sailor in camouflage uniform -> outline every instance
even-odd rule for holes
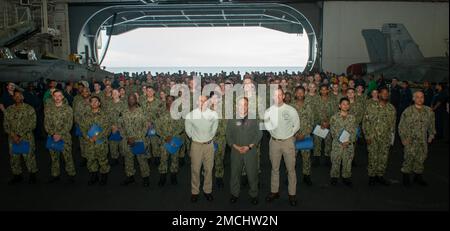
[[[384,176],[387,164],[390,147],[395,135],[396,117],[396,111],[392,104],[388,103],[389,97],[389,91],[386,87],[382,89],[380,89],[379,100],[378,102],[374,102],[368,105],[363,120],[363,130],[365,135],[368,151],[368,165],[369,185],[373,185],[378,182],[383,185],[387,186],[391,183],[384,179]]]
[[[426,187],[427,183],[422,176],[424,169],[424,162],[427,158],[428,144],[432,142],[436,133],[435,124],[435,114],[430,107],[424,105],[424,93],[420,91],[414,93],[413,97],[414,105],[410,106],[402,113],[399,125],[399,134],[404,147],[404,161],[401,170],[403,174],[403,182],[405,186],[410,186],[410,174],[414,172],[414,182]]]
[[[111,133],[114,133],[118,131],[120,132],[120,125],[119,121],[121,114],[127,107],[125,102],[120,99],[120,94],[118,90],[114,89],[112,92],[112,100],[108,103],[107,110],[110,117],[111,127]],[[118,164],[118,160],[121,152],[123,156],[124,154],[121,141],[109,140],[108,145],[109,143],[109,148],[112,160],[111,163],[112,166]],[[123,134],[121,134],[121,135],[123,139]]]
[[[177,152],[173,154],[169,154],[164,146],[165,143],[169,143],[172,139],[174,137],[182,138],[182,135],[184,131],[184,121],[182,118],[178,119],[173,119],[171,115],[170,110],[172,104],[176,97],[168,95],[166,97],[166,101],[165,110],[160,110],[155,122],[156,126],[156,133],[160,136],[162,141],[160,146],[161,154],[161,161],[158,169],[160,174],[159,186],[164,186],[165,184],[168,171],[170,171],[171,184],[176,185],[177,183],[177,175],[179,168],[178,162],[179,158],[179,154],[182,149],[181,147]],[[169,167],[169,158],[170,160],[170,170]]]
[[[332,146],[331,159],[332,165],[330,173],[331,179],[331,184],[336,186],[339,176],[340,178],[340,170],[342,164],[342,177],[343,183],[347,186],[352,187],[351,174],[352,160],[354,156],[354,144],[356,137],[356,120],[353,114],[349,113],[350,105],[350,101],[346,98],[341,98],[339,106],[341,111],[332,116],[330,120],[330,131],[332,138]],[[339,140],[341,133],[343,130],[347,131],[350,135],[349,140],[342,143]]]
[[[76,173],[72,153],[72,138],[70,133],[73,123],[73,113],[72,108],[63,102],[64,96],[60,90],[56,90],[53,94],[53,99],[49,105],[45,109],[44,127],[46,131],[53,140],[57,142],[60,140],[64,140],[64,149],[62,153],[60,153],[49,149],[51,160],[51,176],[49,183],[57,182],[60,178],[60,161],[61,155],[64,161],[66,173],[69,177],[69,182],[74,183],[74,177]]]
[[[185,107],[189,106],[189,110],[186,110],[186,111],[183,116],[186,116],[189,112],[193,110],[197,107],[197,103],[195,99],[194,98],[194,94],[198,93],[197,97],[202,94],[201,93],[201,89],[198,83],[194,83],[194,79],[189,79],[188,82],[189,92],[189,97],[190,98],[185,101],[182,102]],[[185,159],[186,153],[190,153],[190,149],[192,140],[187,136],[186,132],[184,132],[182,136],[183,138],[184,145],[183,146],[184,151],[182,150],[179,155],[180,159],[179,163],[181,167],[182,166],[184,165],[184,161]],[[184,97],[183,100],[185,100]]]
[[[81,93],[85,87],[85,84],[87,89],[88,87],[88,83],[84,81],[80,81],[77,85],[78,86],[77,89],[77,93],[74,97],[72,104],[73,105],[74,105],[79,101],[83,99],[82,95],[81,94]]]
[[[313,113],[311,107],[305,103],[305,90],[302,86],[298,86],[295,90],[295,101],[291,105],[296,109],[299,116],[300,122],[300,128],[296,135],[296,140],[302,140],[306,137],[311,135],[313,123],[314,123],[313,117]],[[311,187],[312,183],[310,176],[311,176],[311,169],[310,150],[303,150],[299,152],[301,152],[303,168],[302,166],[303,182]]]
[[[140,98],[139,102],[145,114],[147,121],[146,127],[149,129],[155,126],[154,122],[156,119],[158,114],[161,107],[161,103],[159,99],[155,95],[155,91],[153,87],[147,85],[146,91],[146,95]],[[145,139],[146,146],[149,150],[148,155],[151,149],[151,156],[155,165],[160,165],[160,152],[161,154],[160,145],[161,142],[159,137],[155,136],[147,137]]]
[[[332,83],[331,86],[331,93],[329,94],[330,98],[331,98],[335,101],[334,105],[336,105],[337,109],[336,111],[339,111],[338,107],[339,105],[340,99],[344,97],[341,93],[339,88],[339,84],[337,83]]]
[[[102,102],[103,102],[103,103],[105,107],[106,103],[104,99],[104,94],[101,89],[101,86],[99,82],[95,82],[94,85],[94,92],[92,92],[91,96],[95,96],[99,97]]]
[[[73,108],[74,120],[75,126],[79,126],[81,129],[81,122],[84,120],[85,114],[91,110],[91,108],[89,100],[90,95],[89,88],[85,87],[83,87],[81,93],[81,99],[76,101],[74,101]],[[80,164],[82,167],[86,166],[87,161],[87,157],[86,152],[87,141],[81,137],[79,137],[79,142],[82,160]]]
[[[212,98],[213,101],[211,109],[215,111],[219,114],[223,116],[219,119],[219,123],[214,141],[216,142],[218,147],[214,155],[214,168],[217,188],[224,188],[224,183],[223,179],[224,175],[224,164],[225,148],[226,142],[225,138],[226,128],[225,109],[225,105],[224,94],[220,100],[218,96],[214,95]],[[222,107],[222,111],[220,113],[218,107]]]
[[[92,109],[86,113],[80,124],[83,137],[86,143],[85,149],[87,160],[87,167],[90,174],[90,180],[88,181],[88,185],[93,185],[99,181],[98,172],[100,172],[100,185],[105,185],[107,182],[107,176],[110,170],[110,166],[108,162],[108,137],[111,130],[111,126],[108,112],[101,107],[101,99],[93,95],[89,101]],[[103,130],[91,138],[88,137],[88,132],[95,123],[97,125]]]
[[[350,106],[349,113],[353,115],[355,118],[356,122],[357,130],[359,129],[361,135],[361,126],[364,115],[365,110],[364,105],[360,99],[359,101],[356,96],[355,89],[351,88],[346,89],[346,94],[350,102]],[[352,165],[356,167],[355,157],[353,159]],[[356,147],[354,148],[355,152],[355,156],[356,156]],[[355,146],[356,144],[356,139],[355,141]]]
[[[7,107],[4,113],[4,121],[3,123],[5,132],[8,136],[8,140],[10,161],[13,177],[8,184],[12,185],[22,181],[22,163],[21,158],[23,158],[29,173],[29,183],[36,183],[36,174],[38,170],[34,153],[35,149],[35,142],[33,132],[36,126],[36,114],[34,109],[30,105],[23,103],[24,98],[22,92],[16,90],[14,92],[13,99],[16,104]],[[30,145],[29,153],[25,154],[13,154],[12,149],[13,142],[17,144],[22,141],[28,141]]]
[[[122,183],[122,185],[127,185],[134,182],[134,177],[135,173],[134,162],[135,156],[138,161],[140,167],[141,175],[143,181],[142,183],[144,187],[149,187],[149,179],[150,171],[148,163],[148,158],[144,153],[136,155],[132,153],[131,149],[135,142],[144,142],[147,130],[147,126],[146,125],[148,120],[145,116],[144,110],[138,106],[137,101],[136,95],[130,94],[128,97],[128,107],[122,114],[120,121],[121,127],[121,131],[123,134],[123,143],[125,158],[125,167],[126,179]]]
[[[314,120],[314,127],[317,125],[321,126],[322,129],[326,128],[329,129],[329,124],[331,116],[335,113],[334,108],[335,101],[329,97],[328,92],[328,87],[325,85],[320,86],[320,87],[320,96],[313,97],[309,97],[310,101],[306,96],[305,103],[309,105],[313,108]],[[326,164],[329,165],[330,163],[330,155],[332,142],[332,138],[329,133],[325,139],[314,135],[314,157],[313,166],[318,166],[320,162],[320,158],[322,150],[322,142],[324,142],[324,153],[326,160]]]
[[[346,92],[347,92],[347,98],[348,98],[350,102],[350,106],[349,113],[355,116],[357,126],[359,127],[362,122],[364,115],[364,105],[360,102],[362,101],[357,100],[355,92],[356,91],[352,88],[348,88]]]

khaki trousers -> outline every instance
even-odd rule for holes
[[[202,165],[203,165],[204,174],[204,178],[203,191],[208,194],[212,192],[212,171],[214,164],[214,149],[213,142],[208,143],[210,144],[205,144],[192,141],[190,150],[191,166],[191,193],[195,195],[199,194],[200,190],[200,173]]]
[[[271,193],[279,193],[279,170],[282,156],[288,173],[288,193],[292,196],[296,195],[296,185],[297,181],[295,165],[296,165],[296,158],[294,142],[294,138],[292,137],[285,140],[279,141],[272,138],[269,143],[269,155],[272,167],[271,174]]]

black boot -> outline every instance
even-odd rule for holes
[[[119,164],[119,160],[117,159],[111,159],[111,163],[110,164],[111,166],[115,166]]]
[[[409,187],[411,185],[410,178],[410,174],[404,173],[403,174],[403,185],[407,187]]]
[[[303,180],[306,185],[311,186],[312,186],[312,182],[310,176],[311,175],[304,175]]]
[[[248,185],[248,180],[247,175],[245,175],[241,177],[241,185],[245,187],[246,186]]]
[[[13,176],[9,182],[8,181],[8,185],[12,185],[22,182],[23,178],[22,175],[13,175]]]
[[[143,181],[142,183],[143,187],[149,187],[150,183],[149,181],[149,177],[145,177],[144,176]]]
[[[314,167],[318,167],[320,164],[320,156],[313,156],[312,166]]]
[[[238,197],[232,195],[230,199],[230,203],[233,204],[237,202],[238,198]]]
[[[71,184],[75,183],[75,176],[68,176],[68,182]]]
[[[326,156],[325,159],[325,166],[330,167],[331,167],[331,160],[329,156]]]
[[[166,179],[166,175],[168,174],[163,173],[165,174],[160,174],[160,179],[158,183],[158,187],[159,186],[161,187],[165,185]]]
[[[98,184],[102,185],[102,186],[107,184],[107,182],[108,174],[106,173],[102,174],[100,176],[100,183]]]
[[[153,157],[153,163],[155,166],[159,166],[160,164],[160,157]]]
[[[266,202],[270,202],[274,201],[274,200],[279,198],[280,197],[279,193],[271,193],[273,192],[269,193],[266,197]]]
[[[387,186],[391,185],[390,184],[390,182],[386,180],[383,176],[378,176],[377,178],[376,176],[376,181],[382,185]]]
[[[60,180],[60,176],[52,176],[48,181],[49,184],[51,184],[59,181]]]
[[[223,178],[219,177],[217,177],[216,180],[216,184],[219,189],[223,188],[224,187],[224,183]]]
[[[349,187],[352,187],[352,182],[350,178],[343,178],[343,184]]]
[[[36,173],[30,173],[29,176],[29,184],[35,184],[37,182]]]
[[[90,178],[88,182],[88,185],[93,185],[99,181],[98,175],[97,172],[93,172],[91,173],[90,174]]]
[[[126,186],[130,184],[135,182],[134,176],[130,176],[126,178],[121,184],[121,185]]]
[[[375,185],[376,181],[375,177],[369,177],[369,185],[371,186]]]
[[[177,174],[175,173],[171,173],[170,180],[171,180],[171,184],[173,185],[177,185],[178,181],[177,183]]]
[[[289,204],[292,206],[296,206],[297,204],[296,196],[294,195],[288,195],[289,200]]]
[[[427,182],[426,183],[422,176],[422,174],[415,174],[414,177],[414,182],[417,183],[422,186],[426,186],[428,185]]]
[[[86,158],[82,158],[79,165],[81,167],[86,167],[87,165],[87,159]]]
[[[179,160],[179,166],[182,167],[185,165],[185,158],[184,157],[180,157]]]
[[[331,185],[335,186],[336,184],[337,186],[338,178],[334,177],[333,177],[332,177],[330,181]]]

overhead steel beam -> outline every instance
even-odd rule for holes
[[[95,39],[87,39],[86,34],[98,34],[99,28],[109,27],[113,24],[118,28],[113,30],[122,33],[129,29],[133,29],[137,27],[158,27],[191,26],[209,26],[213,27],[220,26],[259,26],[289,33],[302,33],[304,28],[309,37],[311,54],[309,58],[312,62],[307,65],[307,70],[311,68],[315,61],[317,46],[316,35],[313,27],[306,17],[297,9],[289,5],[274,3],[254,3],[206,4],[165,4],[151,3],[148,1],[140,1],[148,4],[132,5],[111,5],[101,8],[83,20],[83,25],[79,26],[78,43],[74,43],[77,48],[78,53],[83,52],[87,44],[90,50]],[[116,23],[112,23],[112,14],[118,15]],[[254,19],[256,16],[259,20]]]
[[[205,15],[186,15],[180,14],[182,15],[150,15],[140,16],[126,20],[119,22],[114,25],[120,25],[139,20],[146,18],[158,18],[183,17],[189,20],[193,20],[192,17],[206,17]],[[301,25],[301,23],[276,17],[276,16],[269,15],[265,14],[241,14],[243,15],[236,14],[232,14],[234,15],[229,15],[229,17],[237,17],[237,16],[245,18],[250,17],[266,17],[271,18],[275,20],[279,20],[284,21],[287,23],[289,23]],[[223,16],[220,14],[215,14],[213,15],[207,15],[207,17],[221,17]],[[234,19],[227,18],[227,20],[232,20]],[[108,25],[106,26],[110,26],[112,25]]]
[[[270,19],[246,19],[242,18],[244,19],[230,19],[226,20],[220,19],[205,19],[185,20],[170,19],[162,20],[136,20],[130,21],[126,23],[118,25],[113,25],[115,26],[126,25],[141,24],[150,23],[159,23],[164,24],[174,22],[187,22],[195,24],[196,23],[208,22],[211,23],[220,23],[237,22],[235,21],[242,22],[254,23],[267,22],[275,22],[287,24],[291,24],[280,20]],[[114,26],[112,25],[107,25],[104,27],[109,27]]]

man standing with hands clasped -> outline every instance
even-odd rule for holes
[[[297,179],[295,167],[296,158],[295,153],[294,136],[300,128],[300,123],[298,114],[295,108],[289,105],[285,104],[283,100],[285,96],[283,90],[279,88],[280,89],[275,90],[274,99],[274,105],[267,109],[264,116],[264,125],[271,135],[271,139],[269,143],[269,154],[272,167],[271,176],[271,191],[266,198],[267,203],[279,198],[279,169],[282,156],[283,157],[288,173],[288,185],[289,203],[293,206],[297,205],[296,196],[296,187]]]
[[[251,198],[251,203],[255,205],[258,203],[258,156],[255,148],[259,142],[262,136],[262,132],[259,128],[257,119],[248,119],[248,98],[244,97],[238,101],[239,111],[238,118],[229,120],[227,125],[226,136],[227,143],[231,146],[231,177],[230,181],[231,189],[231,194],[230,203],[235,203],[239,197],[240,187],[240,181],[243,165],[245,164],[246,175],[247,175],[250,188],[249,190],[249,194]]]
[[[203,164],[204,171],[204,180],[203,191],[206,198],[209,202],[213,200],[212,189],[212,171],[214,164],[214,152],[213,139],[216,133],[218,126],[218,116],[217,112],[211,110],[207,104],[207,96],[202,95],[198,99],[198,107],[186,115],[185,124],[185,128],[187,136],[192,139],[192,142],[190,150],[191,166],[191,202],[197,202],[198,198],[200,183],[200,171]]]

